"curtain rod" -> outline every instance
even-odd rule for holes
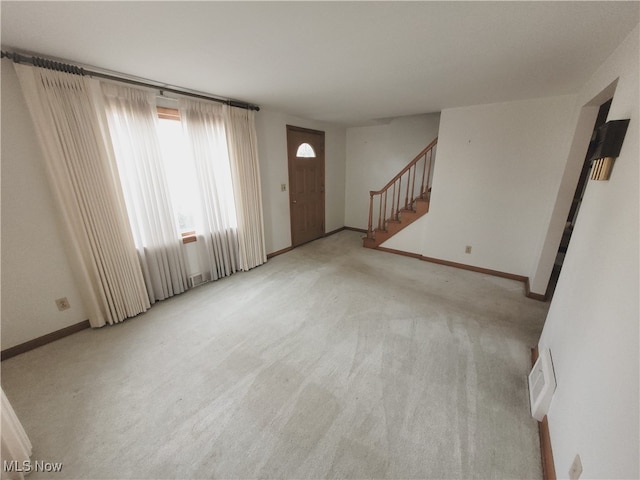
[[[149,87],[163,92],[167,92],[202,99],[209,100],[235,107],[257,111],[261,110],[259,106],[235,100],[218,98],[205,94],[192,92],[170,87],[156,85],[140,80],[135,80],[123,77],[116,74],[111,74],[93,71],[77,66],[48,59],[34,56],[28,56],[13,52],[9,52],[2,50],[0,52],[0,58],[8,58],[17,63],[29,64],[38,67],[83,76],[87,75],[144,87]]]

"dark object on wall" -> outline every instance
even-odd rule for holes
[[[592,162],[592,167],[591,180],[608,180],[610,176],[613,164],[615,158],[619,156],[630,119],[624,120],[616,120],[607,122],[598,129],[597,132],[594,150],[590,158]]]

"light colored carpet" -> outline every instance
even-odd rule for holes
[[[32,474],[29,478],[151,478],[541,478],[537,424],[529,415],[526,379],[530,366],[530,347],[537,343],[548,305],[524,297],[522,283],[361,248],[360,234],[344,231],[275,258],[257,269],[208,284],[154,306],[149,312],[115,327],[86,330],[2,363],[2,384],[34,445],[34,460],[65,463],[61,474]]]

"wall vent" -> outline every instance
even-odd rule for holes
[[[205,281],[204,275],[201,273],[196,273],[194,274],[189,276],[188,278],[189,288],[192,288],[203,284]]]
[[[532,369],[528,377],[531,414],[536,420],[541,421],[547,413],[556,387],[556,381],[550,352],[547,348],[540,351],[539,356]]]

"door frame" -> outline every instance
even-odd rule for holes
[[[325,132],[323,131],[300,127],[286,124],[286,140],[287,150],[288,172],[289,198],[290,227],[291,243],[292,248],[308,242],[302,242],[298,244],[294,244],[294,231],[292,202],[293,202],[291,185],[292,173],[292,161],[296,158],[294,149],[297,145],[295,147],[290,144],[289,136],[289,132],[307,133],[320,136],[322,140],[321,155],[316,156],[321,162],[322,189],[321,193],[322,199],[321,204],[322,210],[321,214],[322,222],[321,234],[320,239],[326,232],[326,198],[325,194],[326,190],[325,163]]]

